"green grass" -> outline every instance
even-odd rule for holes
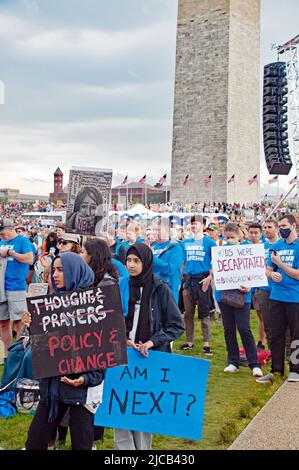
[[[211,344],[214,354],[211,364],[206,397],[203,440],[199,441],[188,440],[166,436],[155,435],[153,439],[153,450],[218,450],[227,449],[229,446],[276,391],[282,383],[282,380],[270,385],[261,385],[256,383],[249,368],[242,366],[238,374],[226,374],[222,371],[226,365],[226,352],[223,333],[223,326],[212,323],[212,340]],[[30,416],[17,415],[9,419],[0,419],[0,447],[13,450],[23,448],[31,419]],[[182,352],[187,356],[206,358],[202,353],[202,340],[197,320],[196,335],[196,347],[191,351]],[[113,450],[113,433],[112,429],[106,429],[104,443],[97,445],[99,449]],[[257,321],[255,312],[252,312],[251,326],[256,338],[257,332]],[[185,339],[184,335],[174,346],[174,353],[182,353],[179,349]],[[263,367],[264,373],[268,372],[269,366]],[[69,439],[65,448],[70,449]]]

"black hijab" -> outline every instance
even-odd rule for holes
[[[127,257],[132,254],[138,257],[141,261],[143,265],[142,272],[137,276],[130,276],[130,291],[129,312],[125,320],[126,322],[127,336],[132,330],[135,312],[135,304],[141,301],[139,318],[135,338],[135,343],[141,342],[144,343],[149,340],[149,339],[152,334],[152,317],[150,309],[150,300],[153,284],[153,254],[151,249],[146,245],[142,243],[137,243],[130,247],[127,252]],[[142,289],[142,296],[141,293],[141,287]]]

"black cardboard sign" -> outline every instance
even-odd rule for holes
[[[33,367],[33,375],[35,379],[73,374],[100,369],[114,367],[127,364],[126,333],[120,294],[118,284],[99,288],[91,288],[72,292],[56,293],[41,297],[27,298],[28,309],[31,314],[32,322],[30,327]]]

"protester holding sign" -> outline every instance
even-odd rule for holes
[[[94,434],[93,427],[94,414],[101,400],[101,384],[104,378],[103,370],[92,371],[66,376],[40,379],[40,401],[29,430],[26,445],[26,450],[46,450],[55,430],[63,417],[68,407],[70,408],[70,422],[72,450],[90,450],[92,447]],[[79,255],[72,253],[64,253],[55,258],[52,265],[51,275],[53,288],[55,292],[71,291],[92,286],[94,282],[94,274],[92,270]],[[31,317],[29,313],[25,312],[22,319],[26,325],[30,327]]]
[[[193,238],[185,241],[183,244],[184,250],[184,261],[182,270],[184,275],[183,282],[183,297],[185,312],[184,318],[186,331],[186,343],[180,348],[183,350],[189,350],[193,349],[194,337],[194,318],[196,304],[198,307],[198,316],[201,321],[201,325],[203,337],[203,352],[207,355],[212,355],[212,351],[210,347],[210,312],[214,307],[211,284],[212,278],[212,268],[211,264],[212,248],[217,246],[215,242],[208,237],[205,237],[203,233],[203,218],[199,215],[195,215],[191,217],[191,229],[193,234]]]
[[[299,364],[298,355],[299,333],[299,241],[296,230],[296,220],[294,216],[290,215],[283,215],[278,222],[281,239],[270,247],[269,253],[267,273],[272,282],[271,286],[270,301],[270,312],[272,328],[272,346],[271,351],[272,363],[271,372],[257,382],[262,383],[267,383],[271,381],[275,373],[284,375],[285,349],[285,338],[287,326],[290,328],[291,336],[291,349],[290,372],[288,379],[291,382],[299,382]]]
[[[154,274],[153,257],[151,249],[142,243],[131,246],[127,253],[127,267],[130,275],[129,279],[121,280],[121,290],[125,316],[128,341],[128,345],[137,350],[142,356],[147,357],[149,348],[159,351],[171,352],[171,342],[179,338],[184,330],[180,311],[167,284]],[[146,450],[151,448],[151,435],[147,433],[115,429],[115,448],[119,450]]]
[[[218,301],[222,316],[226,346],[228,354],[228,367],[224,368],[224,372],[234,373],[239,371],[240,359],[239,347],[237,340],[237,329],[240,334],[250,368],[254,377],[260,377],[263,375],[259,365],[257,354],[257,350],[252,332],[250,326],[250,318],[251,292],[250,288],[240,286],[238,290],[220,291],[216,289],[216,300]],[[240,236],[238,226],[233,223],[229,223],[225,226],[224,233],[225,239],[228,246],[233,245],[239,245]]]

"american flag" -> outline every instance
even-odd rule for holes
[[[122,185],[126,185],[128,181],[128,175],[126,175],[126,176],[121,184]]]
[[[210,176],[204,179],[203,182],[204,184],[208,184],[212,182],[212,175],[210,175]]]
[[[140,184],[144,184],[146,181],[146,173],[143,178],[142,178],[137,182]]]
[[[186,186],[188,184],[189,180],[189,174],[188,174],[183,182],[183,185]]]
[[[233,183],[231,182],[235,182],[235,175],[234,175],[228,180],[228,184]]]
[[[290,181],[289,182],[290,186],[291,185],[297,182],[297,176],[296,176]]]
[[[279,181],[278,176],[277,174],[275,177],[269,180],[268,181],[269,184],[277,183]]]
[[[159,187],[163,186],[163,185],[165,182],[167,178],[167,174],[164,175],[160,178],[158,182],[155,186],[155,187]]]
[[[254,177],[248,180],[248,184],[251,185],[254,183],[256,183],[258,179],[258,175],[255,175]]]

